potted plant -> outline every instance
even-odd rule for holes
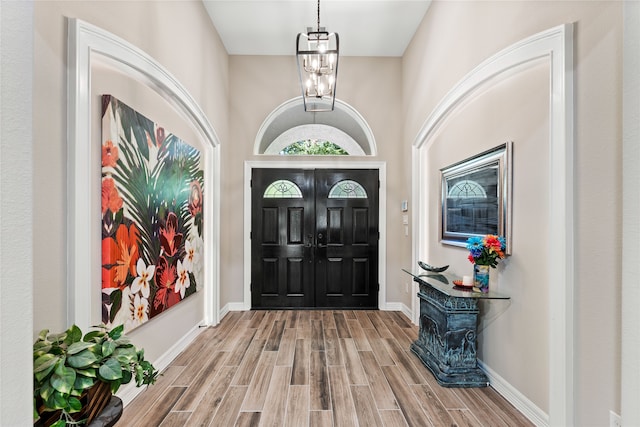
[[[47,329],[41,331],[33,346],[34,368],[34,421],[40,419],[43,425],[62,426],[89,423],[107,405],[112,393],[116,392],[122,384],[129,383],[134,377],[137,387],[155,383],[158,373],[154,366],[144,358],[144,351],[137,349],[123,333],[125,326],[121,325],[109,330],[105,325],[101,325],[83,336],[82,331],[74,324],[66,332],[51,335]]]

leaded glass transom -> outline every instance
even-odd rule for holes
[[[486,192],[482,186],[476,182],[471,180],[463,180],[454,184],[450,189],[448,193],[448,198],[487,198]]]
[[[365,189],[358,182],[351,180],[344,180],[337,183],[333,186],[329,192],[328,198],[332,199],[341,198],[366,198],[368,197]]]
[[[298,141],[291,144],[284,148],[280,153],[280,155],[348,155],[349,153],[339,145],[329,141],[322,141],[315,139],[308,139],[306,140]]]
[[[278,180],[271,183],[266,189],[264,193],[263,198],[303,198],[302,193],[299,187],[294,183],[288,180]]]

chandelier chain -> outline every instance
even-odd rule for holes
[[[317,32],[320,32],[320,0],[318,0],[317,5]]]

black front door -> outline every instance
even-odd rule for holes
[[[252,169],[252,263],[251,284],[253,308],[378,308],[378,170],[346,170]]]

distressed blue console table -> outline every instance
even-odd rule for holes
[[[477,339],[478,299],[509,299],[510,297],[494,292],[480,293],[454,287],[453,281],[458,278],[446,273],[431,273],[419,274],[403,269],[407,273],[419,284],[420,313],[418,338],[411,346],[411,351],[417,355],[423,363],[433,374],[438,383],[445,387],[484,387],[488,385],[487,375],[477,366]]]

